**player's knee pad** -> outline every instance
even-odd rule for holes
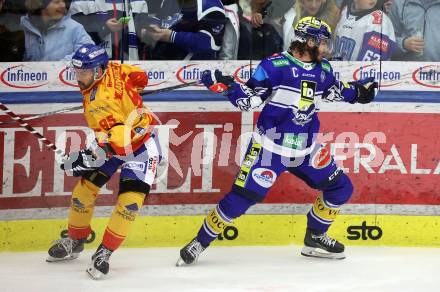
[[[353,193],[353,186],[349,178],[345,173],[341,173],[335,181],[330,185],[323,189],[323,199],[330,204],[340,206],[346,203],[351,197]]]
[[[102,171],[96,170],[95,171],[89,172],[84,175],[83,174],[83,178],[94,184],[96,186],[100,188],[110,180],[110,177]]]
[[[140,180],[129,179],[127,178],[121,178],[120,182],[119,195],[126,192],[137,192],[146,195],[149,193],[150,189],[150,185]]]

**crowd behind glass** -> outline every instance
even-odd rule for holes
[[[440,27],[440,0],[209,0],[0,0],[0,62],[31,61],[52,61],[69,60],[75,50],[84,43],[95,43],[105,47],[112,59],[119,60],[251,60],[257,60],[269,55],[289,49],[290,42],[294,37],[293,25],[303,16],[315,16],[327,22],[333,30],[334,38],[333,53],[327,57],[332,60],[370,61],[379,60],[440,61],[440,32],[435,33],[435,27]]]

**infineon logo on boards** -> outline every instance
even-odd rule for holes
[[[236,69],[233,74],[234,79],[239,83],[243,84],[248,81],[253,74],[255,69],[254,66],[254,64],[248,64],[241,66]]]
[[[71,67],[73,66],[66,66],[59,74],[59,80],[65,85],[73,87],[78,87],[76,79],[76,75],[74,69]]]
[[[200,80],[202,76],[201,77],[203,70],[196,66],[199,64],[188,64],[178,69],[176,73],[176,78],[182,83],[186,84],[191,82]],[[197,86],[204,86],[202,85],[194,85]]]
[[[436,65],[432,64],[434,65],[428,65],[421,67],[420,67],[414,71],[413,70],[412,77],[413,81],[422,86],[432,88],[440,88],[440,65]]]
[[[161,84],[166,82],[166,76],[165,71],[151,70],[146,70],[146,73],[148,78],[148,82],[147,87],[151,87],[160,85]]]
[[[134,63],[130,65],[132,65],[138,67],[146,73],[148,81],[146,87],[151,87],[158,86],[166,82],[167,82],[167,75],[165,71],[163,70],[154,70],[151,68],[145,68],[142,64]],[[164,66],[160,66],[158,67],[162,67]]]
[[[384,69],[386,68],[381,68],[379,64],[372,64],[370,65],[361,66],[353,71],[353,77],[352,75],[353,80],[357,80],[364,79],[370,77],[374,77],[376,81],[381,80],[381,87],[390,87],[395,86],[403,82],[401,74],[399,71],[391,71]]]
[[[36,88],[44,86],[48,84],[48,73],[45,71],[39,70],[23,64],[18,65],[6,68],[0,75],[0,81],[9,87],[15,88],[22,89]]]

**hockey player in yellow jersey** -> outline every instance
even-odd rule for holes
[[[154,128],[155,120],[152,114],[144,107],[139,91],[145,87],[148,81],[146,73],[134,66],[110,62],[104,48],[90,44],[80,47],[72,57],[72,62],[80,90],[83,95],[84,115],[88,125],[95,133],[97,143],[92,147],[71,153],[61,167],[67,172],[80,178],[73,191],[68,219],[68,237],[57,240],[49,250],[48,262],[76,259],[84,248],[84,242],[91,232],[91,221],[97,195],[100,189],[121,166],[118,199],[103,236],[102,242],[93,256],[90,266],[87,271],[91,277],[97,279],[108,273],[110,255],[120,246],[127,235],[153,183],[160,158],[160,151]]]

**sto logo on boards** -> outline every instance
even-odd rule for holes
[[[360,240],[358,239],[366,240],[370,239],[373,240],[377,240],[381,238],[383,234],[383,233],[382,229],[378,226],[367,226],[366,221],[363,221],[361,225],[359,226],[350,226],[346,229],[348,234],[347,239],[352,240]]]

